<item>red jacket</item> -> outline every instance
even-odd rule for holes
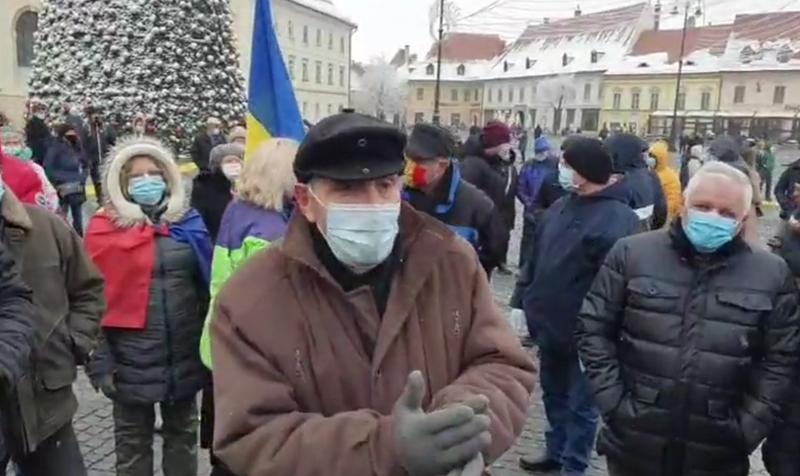
[[[0,167],[2,170],[2,179],[5,184],[15,195],[22,203],[37,205],[42,207],[46,207],[45,198],[45,188],[40,177],[30,165],[23,161],[14,157],[7,155],[2,152],[2,144],[0,141]]]

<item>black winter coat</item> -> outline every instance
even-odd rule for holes
[[[219,228],[225,209],[232,199],[231,188],[231,183],[221,171],[210,172],[208,171],[203,171],[193,180],[193,185],[191,199],[191,206],[197,210],[201,216],[209,232],[212,242],[216,243]]]
[[[797,476],[800,472],[800,367],[794,380],[793,390],[782,417],[783,422],[777,426],[768,438],[762,450],[763,459],[770,476]],[[779,245],[775,251],[787,262],[796,281],[800,280],[800,235],[793,231],[786,224],[780,234]]]
[[[609,254],[581,309],[577,333],[580,357],[598,406],[607,424],[599,436],[598,451],[633,473],[651,476],[747,476],[749,468],[748,456],[778,422],[781,407],[787,398],[798,361],[800,338],[797,291],[791,273],[782,259],[766,251],[750,247],[739,237],[712,255],[696,255],[678,220],[671,229],[642,234],[620,240]]]
[[[405,198],[415,209],[426,213],[447,225],[454,231],[473,245],[486,272],[489,276],[493,270],[504,261],[504,250],[509,238],[508,230],[499,214],[495,213],[495,207],[491,200],[480,190],[471,184],[461,179],[458,164],[453,164],[443,178],[439,189],[434,193],[434,197],[429,197],[419,190],[407,188],[404,193]]]
[[[781,217],[787,219],[792,212],[796,207],[793,197],[795,185],[800,183],[800,160],[792,163],[781,175],[774,189],[775,196],[781,208]]]
[[[482,156],[482,152],[475,149],[475,144],[470,144],[467,149],[468,154],[461,164],[462,178],[484,192],[492,201],[503,218],[504,222],[509,230],[513,229],[516,215],[516,197],[518,177],[518,173],[513,163],[504,163],[498,158],[486,158]]]
[[[105,339],[93,358],[91,373],[96,376],[113,373],[116,393],[110,396],[114,401],[126,404],[147,404],[182,401],[193,398],[204,386],[208,378],[208,373],[199,358],[199,342],[208,306],[208,294],[194,252],[189,244],[179,242],[167,236],[156,238],[156,255],[150,289],[146,329],[139,331],[104,329]]]
[[[638,228],[638,219],[625,200],[627,196],[623,187],[613,185],[590,196],[569,194],[559,200],[544,212],[536,229],[532,247],[512,298],[512,307],[524,309],[531,334],[541,348],[573,355],[576,349],[574,338],[575,323],[583,300],[606,255],[617,240],[636,232]]]
[[[47,125],[44,120],[34,116],[28,122],[25,127],[26,139],[26,144],[31,148],[33,156],[35,162],[42,164],[47,154],[50,145],[53,139],[50,129]]]
[[[195,139],[190,150],[191,159],[201,171],[209,171],[209,162],[211,150],[216,146],[226,142],[225,138],[221,135],[211,136],[205,131],[199,134]]]

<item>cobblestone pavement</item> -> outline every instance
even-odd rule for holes
[[[81,376],[76,386],[81,406],[75,420],[75,427],[88,466],[90,476],[114,476],[114,444],[113,425],[110,402],[92,389],[85,378]],[[528,423],[518,441],[510,451],[491,468],[492,476],[519,476],[528,474],[518,468],[517,461],[520,455],[544,449],[544,431],[547,425],[538,388],[531,400]],[[514,276],[497,276],[492,280],[498,302],[506,309],[508,301],[514,285]],[[764,241],[772,235],[779,222],[775,208],[768,208],[766,217],[761,220],[761,234]],[[586,476],[607,476],[604,461],[595,454]],[[756,452],[753,458],[751,476],[768,476],[760,460],[760,453]],[[513,236],[509,263],[516,263],[520,236],[518,229]],[[200,476],[205,476],[209,474],[208,458],[204,451],[200,453]],[[156,455],[157,475],[163,474],[160,469],[161,441],[156,439]]]

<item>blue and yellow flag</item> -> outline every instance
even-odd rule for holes
[[[301,116],[287,69],[284,63],[279,44],[274,30],[270,0],[256,0],[252,45],[251,65],[249,83],[249,104],[247,118],[247,138],[246,157],[250,157],[264,142],[272,137],[292,138],[300,142],[305,134]]]

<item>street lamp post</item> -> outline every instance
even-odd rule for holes
[[[437,59],[437,68],[435,86],[434,100],[433,123],[438,125],[440,122],[440,90],[441,74],[443,38],[444,26],[443,22],[444,18],[444,0],[440,0],[439,11],[439,25],[438,36]]]
[[[680,53],[677,76],[674,107],[672,119],[671,136],[670,143],[674,146],[676,150],[679,150],[679,141],[680,137],[677,129],[680,92],[682,77],[682,73],[684,61],[686,35],[687,35],[689,11],[690,6],[688,0],[685,7],[685,12],[683,26]]]

